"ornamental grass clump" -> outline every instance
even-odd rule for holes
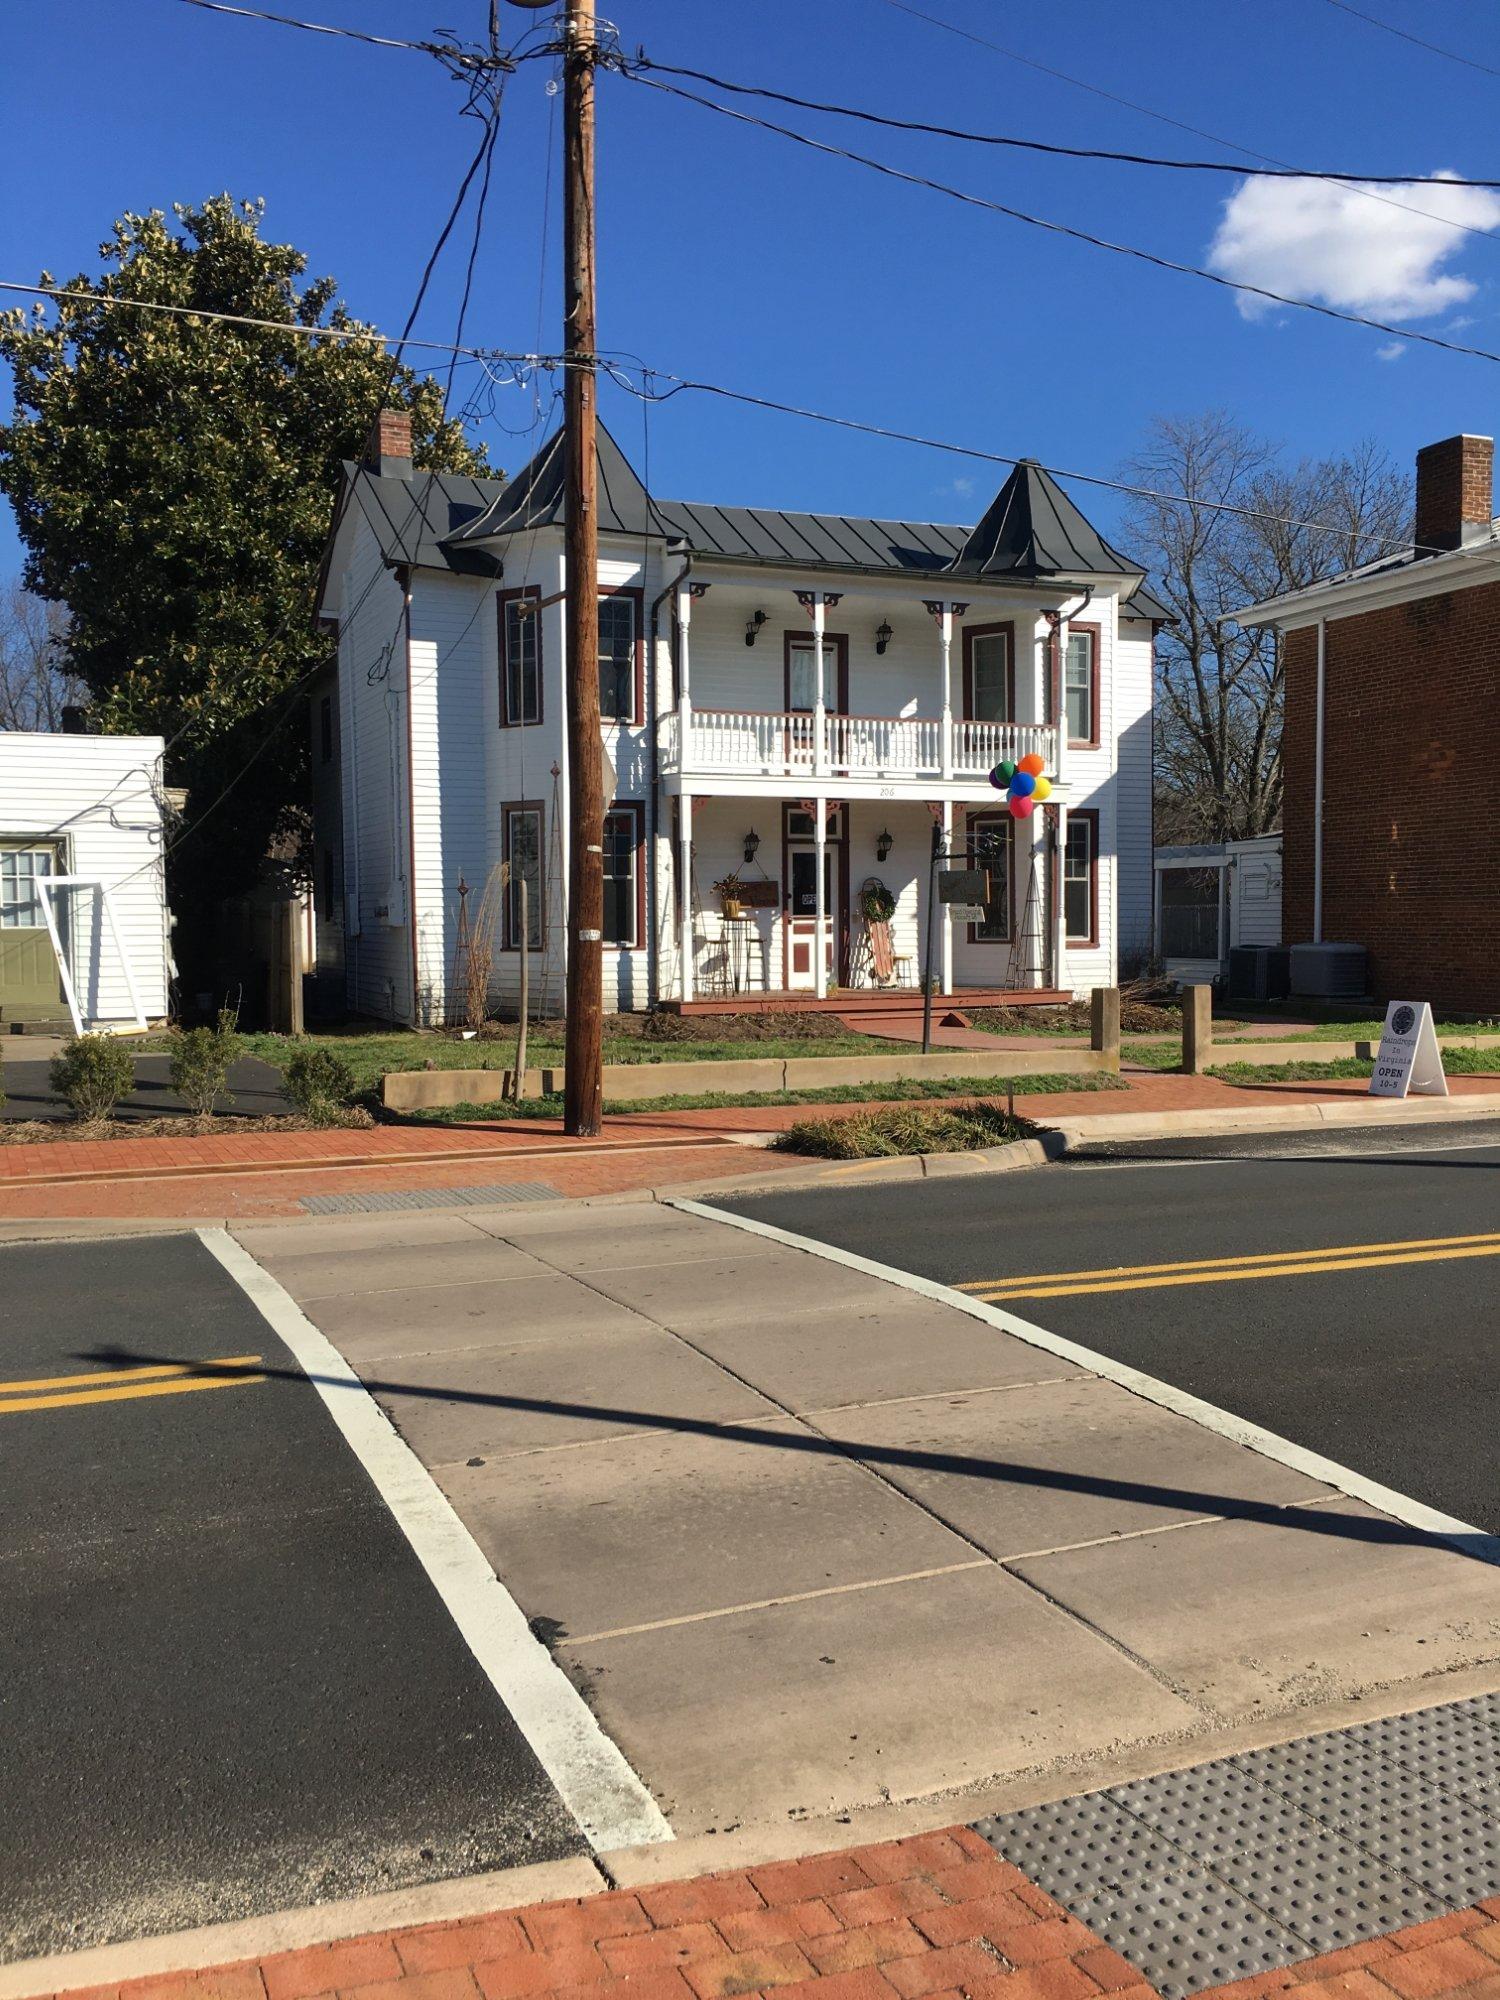
[[[972,1150],[1004,1144],[1027,1135],[1031,1128],[996,1105],[978,1103],[939,1108],[910,1103],[862,1113],[799,1121],[773,1141],[777,1149],[833,1159],[856,1159]]]
[[[121,1099],[129,1095],[134,1087],[134,1063],[130,1052],[108,1036],[87,1033],[71,1039],[49,1065],[50,1087],[67,1102],[75,1117],[86,1124],[108,1120]]]

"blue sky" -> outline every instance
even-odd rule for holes
[[[963,208],[606,75],[599,102],[601,344],[677,372],[896,427],[1107,475],[1132,452],[1152,414],[1218,406],[1301,454],[1378,436],[1404,465],[1419,444],[1461,429],[1493,431],[1494,364],[1408,347],[1391,358],[1383,336],[1292,311],[1245,317],[1231,293]],[[0,278],[97,269],[97,246],[117,213],[229,192],[265,198],[267,234],[299,244],[363,318],[397,328],[476,137],[454,86],[426,59],[203,14],[174,0],[19,0],[9,19],[0,115],[8,138],[8,198],[0,207]],[[1396,40],[1321,0],[915,0],[928,11],[1144,106],[1292,164],[1379,173],[1495,174],[1500,80]],[[945,33],[881,0],[615,0],[623,46],[723,75],[928,119],[1075,144],[1230,158],[1229,150]],[[607,388],[605,418],[663,495],[965,521],[1003,476],[996,469],[685,394],[645,419],[639,401]],[[1418,224],[1366,196],[1326,202],[1308,250],[1294,241],[1302,221],[1275,196],[1235,211],[1237,270],[1395,305],[1409,324],[1500,350],[1500,236]],[[1198,264],[1208,259],[1236,181],[988,151],[766,109],[766,114],[1016,206]],[[549,133],[548,64],[530,64],[511,80],[468,336],[484,345],[526,348],[558,342],[557,179],[544,273],[540,229]],[[481,31],[486,0],[284,0],[283,10],[400,35]],[[1383,19],[1500,69],[1500,18],[1473,0],[1368,0]],[[417,332],[451,339],[465,248],[453,246]],[[492,458],[514,469],[529,443],[486,422]],[[1495,228],[1500,202],[1453,196],[1444,208]],[[532,417],[525,394],[497,394],[502,418],[520,430]],[[1078,501],[1107,529],[1120,503],[1076,487]],[[0,577],[20,566],[9,519],[0,522]],[[513,35],[540,18],[504,4]]]

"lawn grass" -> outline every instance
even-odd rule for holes
[[[829,1159],[859,1159],[968,1151],[1006,1144],[1029,1135],[1032,1129],[1024,1120],[1011,1118],[1004,1110],[992,1105],[966,1105],[943,1110],[913,1106],[873,1111],[841,1118],[800,1121],[773,1140],[774,1149]]]
[[[1127,1087],[1109,1072],[1090,1072],[1075,1076],[1055,1073],[1022,1077],[901,1079],[881,1083],[833,1085],[789,1091],[665,1095],[644,1100],[605,1100],[604,1111],[611,1116],[716,1109],[1004,1097],[1012,1086],[1017,1095],[1109,1090]],[[516,1102],[504,1101],[437,1106],[404,1113],[388,1122],[407,1124],[466,1124],[561,1116],[563,1104],[561,1093]]]
[[[1379,1041],[1385,1026],[1383,1018],[1371,1020],[1328,1021],[1314,1025],[1290,1026],[1276,1038],[1291,1042],[1347,1041],[1362,1040]],[[1435,1015],[1435,1025],[1439,1033],[1481,1042],[1500,1036],[1500,1022],[1489,1020],[1477,1022]],[[1226,1044],[1240,1044],[1255,1040],[1266,1040],[1265,1036],[1251,1037],[1223,1030],[1249,1025],[1242,1021],[1220,1023],[1217,1019],[1214,1024],[1214,1041]],[[1276,1026],[1274,1016],[1257,1025]]]
[[[1242,1061],[1216,1066],[1208,1070],[1209,1075],[1231,1083],[1246,1084],[1343,1079],[1368,1079],[1373,1072],[1373,1061],[1350,1057],[1320,1062],[1312,1060],[1278,1064],[1258,1064]],[[1442,1054],[1444,1071],[1448,1076],[1500,1074],[1500,1041],[1486,1047],[1443,1047]]]
[[[386,1073],[426,1069],[508,1069],[513,1063],[516,1043],[513,1027],[500,1034],[467,1041],[446,1034],[391,1030],[316,1032],[301,1038],[265,1033],[245,1034],[242,1051],[282,1070],[298,1050],[314,1047],[332,1052],[347,1064],[361,1093],[375,1089]],[[804,1057],[878,1055],[907,1052],[912,1045],[849,1032],[660,1040],[638,1034],[613,1034],[606,1030],[602,1050],[605,1063],[673,1065],[685,1061],[726,1061],[759,1058],[782,1060]],[[561,1035],[534,1029],[528,1036],[527,1067],[561,1067],[565,1055]],[[134,1040],[130,1046],[138,1053],[165,1051],[171,1043],[161,1035]]]

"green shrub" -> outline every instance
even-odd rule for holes
[[[108,1118],[120,1100],[132,1091],[134,1084],[134,1064],[130,1051],[105,1035],[88,1034],[72,1038],[50,1064],[49,1077],[52,1089],[65,1099],[78,1119],[89,1122]]]
[[[169,1063],[170,1083],[199,1118],[211,1116],[216,1102],[227,1096],[233,1102],[227,1087],[229,1068],[242,1049],[233,1012],[222,1012],[216,1025],[174,1033]]]
[[[298,1051],[287,1063],[284,1075],[285,1092],[299,1112],[316,1121],[332,1121],[353,1102],[357,1086],[352,1070],[330,1050],[312,1048]]]

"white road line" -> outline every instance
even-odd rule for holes
[[[685,1212],[725,1223],[834,1262],[950,1306],[1086,1370],[1230,1440],[1331,1487],[1403,1523],[1451,1543],[1469,1555],[1500,1566],[1500,1535],[1493,1535],[1417,1501],[1169,1384],[1010,1313],[934,1281],[776,1226],[686,1198],[671,1197],[668,1204]]]
[[[223,1228],[203,1227],[195,1232],[291,1352],[320,1395],[338,1428],[414,1550],[468,1646],[519,1727],[551,1781],[596,1852],[674,1838],[672,1830],[649,1792],[546,1649],[425,1467],[398,1434],[348,1363],[278,1283]]]

